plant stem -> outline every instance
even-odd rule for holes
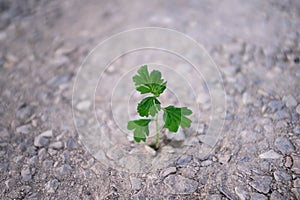
[[[157,113],[155,118],[156,130],[156,139],[155,146],[157,150],[159,147],[159,129],[158,125],[159,127],[158,120],[158,115]]]

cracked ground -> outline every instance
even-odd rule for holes
[[[200,199],[217,200],[222,199],[281,200],[300,199],[300,80],[300,4],[297,0],[239,1],[235,0],[217,1],[86,1],[72,0],[58,1],[30,0],[18,1],[1,0],[0,5],[0,171],[0,199],[170,199]],[[77,70],[84,59],[97,44],[112,35],[128,29],[148,26],[163,27],[173,29],[189,35],[205,47],[221,71],[226,93],[227,108],[225,125],[221,137],[211,153],[201,160],[196,155],[187,153],[167,167],[147,173],[137,174],[127,173],[106,167],[89,154],[78,138],[72,119],[72,90]],[[203,104],[210,104],[204,99]]]

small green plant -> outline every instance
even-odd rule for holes
[[[159,133],[165,128],[172,132],[177,132],[179,127],[185,128],[190,127],[192,121],[185,116],[191,115],[192,111],[186,107],[175,107],[171,105],[166,107],[162,107],[158,97],[163,93],[167,86],[167,82],[162,79],[161,71],[154,70],[149,74],[148,70],[147,65],[143,65],[138,71],[137,75],[133,76],[133,80],[135,84],[136,90],[142,94],[149,94],[152,96],[145,97],[137,106],[137,111],[140,117],[145,117],[137,120],[129,121],[127,127],[129,130],[133,130],[134,134],[133,137],[136,142],[146,141],[146,137],[149,136],[149,123],[154,121],[156,126],[155,135],[156,140],[152,145],[154,149],[159,149]],[[163,119],[164,125],[160,126],[159,121],[158,114],[162,109],[163,113]]]

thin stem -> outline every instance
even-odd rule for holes
[[[158,120],[158,115],[157,113],[155,118],[156,130],[156,141],[155,144],[157,150],[159,146],[159,129],[158,125],[159,127]]]

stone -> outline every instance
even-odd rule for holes
[[[48,151],[49,155],[53,156],[57,154],[57,150],[53,149],[54,148],[49,148]]]
[[[48,154],[46,149],[45,148],[41,148],[38,152],[39,161],[40,159],[41,161],[45,159],[47,156],[48,158]]]
[[[69,138],[66,143],[66,147],[71,150],[72,148],[73,150],[76,146],[76,143],[73,138]]]
[[[24,105],[20,106],[16,114],[16,117],[21,120],[27,120],[33,113],[33,107],[25,104],[22,104]]]
[[[264,130],[269,133],[275,132],[274,131],[274,129],[272,125],[264,125]]]
[[[286,174],[286,172],[277,170],[277,172],[276,170],[273,174],[276,181],[281,182],[287,182],[292,180],[291,174],[290,176],[287,172]]]
[[[73,74],[61,74],[63,75],[58,75],[54,77],[50,80],[48,81],[47,85],[50,86],[56,87],[61,85],[64,84],[68,83],[73,76]]]
[[[268,199],[265,195],[258,193],[252,193],[251,196],[250,200],[268,200]]]
[[[277,111],[282,110],[283,106],[284,108],[284,103],[281,101],[277,100],[273,100],[268,103],[268,107],[271,108],[272,113],[273,112]]]
[[[152,157],[156,156],[156,151],[154,149],[147,145],[144,146],[144,147],[147,152],[152,156],[154,156]]]
[[[300,103],[296,108],[296,112],[300,115]]]
[[[45,189],[47,193],[55,193],[55,192],[59,186],[59,181],[56,179],[55,179],[48,181],[45,185]]]
[[[34,145],[37,147],[42,147],[46,146],[49,142],[49,140],[47,138],[43,137],[40,135],[39,135],[35,137],[34,140]]]
[[[277,191],[272,191],[270,198],[270,200],[285,200],[285,198]]]
[[[202,161],[200,164],[201,168],[202,167],[210,166],[212,163],[212,161],[210,160],[204,160],[206,161]]]
[[[32,125],[30,124],[25,124],[27,125],[23,125],[16,128],[16,132],[19,133],[26,134],[30,133],[32,129]]]
[[[295,173],[298,174],[300,174],[300,157],[293,155],[292,154],[293,165],[291,170]]]
[[[228,66],[221,69],[224,74],[228,76],[233,76],[239,72],[240,70],[240,66],[236,65],[232,66]]]
[[[238,196],[240,200],[245,200],[249,199],[249,194],[246,190],[246,188],[239,186],[237,187],[235,187],[235,192],[237,196]]]
[[[161,177],[167,177],[168,175],[176,173],[177,170],[176,167],[171,167],[164,169],[161,173]]]
[[[10,135],[7,129],[2,127],[0,127],[0,138],[5,138],[10,136]]]
[[[43,161],[42,165],[44,169],[49,169],[53,167],[53,161],[51,160],[47,160]]]
[[[60,156],[64,162],[68,161],[70,157],[69,151],[65,150]],[[92,166],[92,165],[91,164],[91,166]]]
[[[246,105],[253,103],[252,102],[252,98],[250,94],[246,92],[244,92],[242,98],[243,104]]]
[[[58,68],[63,66],[69,63],[70,61],[68,57],[63,55],[59,55],[61,56],[56,56],[52,59],[51,60],[49,63],[49,66],[52,68]],[[48,83],[51,84],[53,83]]]
[[[293,160],[292,159],[290,156],[287,156],[285,159],[285,167],[287,168],[291,168],[293,164]]]
[[[170,189],[171,193],[176,194],[190,194],[194,192],[195,192],[198,187],[198,182],[195,181],[184,177],[180,175],[170,175],[164,179],[164,184],[166,184]]]
[[[250,182],[249,185],[259,192],[262,193],[267,194],[270,190],[272,181],[272,177],[266,176],[254,176],[253,179],[254,180]]]
[[[296,199],[300,199],[300,188],[292,188],[291,190],[292,192],[296,198]]]
[[[276,112],[275,113],[273,117],[274,120],[277,120],[290,119],[291,117],[289,113],[283,110],[280,110]]]
[[[231,154],[228,152],[223,153],[225,154],[218,155],[218,161],[223,164],[225,164],[229,162],[231,158]]]
[[[130,177],[130,181],[132,190],[137,190],[137,191],[141,189],[142,185],[141,179],[134,177]]]
[[[259,155],[259,158],[264,159],[278,159],[282,157],[281,155],[277,153],[273,150],[269,150],[269,151],[263,153]]]
[[[8,163],[0,163],[0,172],[6,172],[8,169]]]
[[[276,138],[275,143],[275,147],[283,154],[288,154],[292,153],[295,149],[293,145],[288,138],[284,136],[279,136],[281,137]]]
[[[59,48],[55,51],[55,54],[56,56],[67,55],[75,51],[76,50],[76,46],[75,46],[71,44],[65,44],[65,45]]]
[[[299,135],[300,133],[300,126],[296,126],[295,128],[294,126],[293,133]]]
[[[31,172],[29,168],[23,168],[21,172],[22,180],[25,181],[30,181],[32,177]]]
[[[81,111],[85,111],[89,110],[90,106],[91,108],[92,103],[90,101],[86,100],[84,101],[79,102],[76,106],[77,110]]]
[[[12,179],[9,179],[5,181],[5,186],[6,184],[7,189],[11,189],[14,185],[15,187],[16,181],[15,180],[11,178]]]
[[[62,149],[64,145],[63,146],[63,142],[59,141],[52,143],[48,146],[50,147],[57,150]]]
[[[284,96],[283,98],[283,102],[285,102],[285,103],[288,108],[292,108],[297,106],[297,102],[295,98],[291,95],[287,95],[289,96]]]
[[[222,200],[222,196],[217,194],[208,194],[207,199],[212,200]]]
[[[180,157],[176,162],[177,165],[181,167],[182,167],[191,161],[193,157],[190,155],[184,155]]]
[[[58,179],[61,179],[71,174],[71,170],[72,170],[71,166],[67,164],[65,164],[57,168],[55,172],[57,173],[55,174]]]
[[[53,137],[53,131],[52,130],[48,130],[43,132],[39,135],[42,137],[44,137],[48,138]]]
[[[20,156],[22,155],[18,156],[17,156],[13,159],[15,163],[19,164],[23,162],[24,158],[24,156]]]
[[[36,165],[36,164],[38,161],[38,156],[34,156],[30,158],[27,162],[29,165]]]
[[[298,188],[300,188],[300,178],[298,178],[294,180],[293,183],[293,187]]]
[[[26,148],[26,152],[31,156],[33,156],[37,154],[37,151],[35,150],[37,150],[35,146],[29,146]]]

